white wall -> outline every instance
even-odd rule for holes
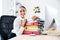
[[[2,0],[2,15],[14,15],[14,0]]]
[[[0,18],[2,14],[2,0],[0,0]]]

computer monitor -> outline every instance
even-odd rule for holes
[[[54,23],[52,22],[57,21],[55,20],[57,18],[57,9],[50,5],[46,5],[46,7],[45,7],[45,25],[44,25],[44,30],[49,30],[51,27],[54,27],[52,26]],[[55,23],[56,23],[56,22]]]

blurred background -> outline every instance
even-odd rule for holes
[[[0,13],[1,15],[0,16],[4,15],[8,15],[19,16],[18,13],[18,11],[19,7],[23,5],[24,6],[27,8],[27,17],[31,17],[32,15],[36,15],[43,19],[45,21],[44,28],[45,30],[49,28],[51,24],[53,19],[55,20],[55,25],[57,30],[59,31],[60,29],[60,17],[59,19],[60,15],[60,0],[31,0],[33,1],[29,0],[21,0],[23,1],[19,0],[2,0],[2,13]],[[37,9],[41,12],[36,12],[35,14],[34,8],[37,7],[39,8]]]

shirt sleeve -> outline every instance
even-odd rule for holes
[[[22,33],[24,29],[21,25],[21,19],[17,18],[14,20],[13,26],[13,30],[11,31],[17,35],[17,36],[21,34],[22,34]]]

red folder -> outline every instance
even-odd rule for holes
[[[28,35],[33,33],[29,31],[28,31],[24,31],[23,34],[27,34]]]
[[[39,24],[39,22],[27,22],[25,26],[38,26]]]
[[[37,22],[32,23],[35,25],[33,26],[38,26],[40,24]]]
[[[25,26],[33,26],[33,22],[27,22]]]
[[[40,33],[37,31],[24,31],[23,34],[28,34],[26,35],[33,34],[38,35]]]

